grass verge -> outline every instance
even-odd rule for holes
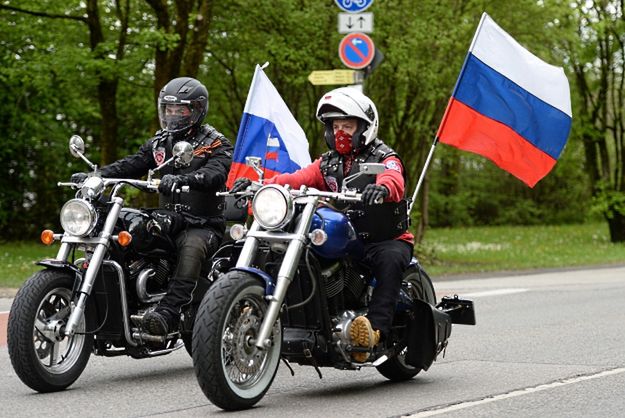
[[[422,263],[431,276],[487,272],[528,270],[548,268],[562,268],[612,264],[625,264],[625,244],[614,244],[610,242],[607,222],[596,222],[578,225],[541,226],[506,226],[433,229],[427,231],[422,247]]]
[[[421,262],[432,277],[461,274],[539,269],[614,264],[625,264],[625,244],[612,244],[609,240],[608,228],[604,221],[579,225],[547,226],[509,226],[429,229],[423,243],[417,251]],[[38,243],[12,242],[0,244],[0,287],[17,288],[33,273],[40,268],[33,263],[40,259],[55,256],[59,244],[48,247]]]

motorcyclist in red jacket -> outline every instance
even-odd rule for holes
[[[403,164],[397,153],[377,138],[378,124],[378,114],[374,102],[354,88],[344,87],[327,92],[318,103],[316,116],[325,126],[325,139],[330,150],[309,165],[293,173],[281,174],[266,180],[265,184],[287,184],[296,189],[303,185],[326,191],[339,191],[344,178],[358,172],[360,163],[376,162],[384,164],[386,170],[376,176],[362,176],[348,185],[362,193],[361,211],[362,215],[352,221],[359,236],[365,243],[365,254],[364,263],[370,267],[377,282],[369,306],[367,315],[355,318],[350,329],[350,336],[354,345],[371,348],[387,335],[392,324],[396,301],[399,295],[403,270],[409,265],[413,249],[414,237],[408,230],[408,221],[405,198],[405,172]],[[241,177],[235,183],[231,191],[241,191],[251,184],[251,180]],[[358,362],[366,361],[369,353],[352,353],[353,359]]]

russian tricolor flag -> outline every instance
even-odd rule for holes
[[[552,169],[565,146],[571,127],[572,116],[568,81],[562,68],[547,64],[524,48],[484,13],[481,20],[437,134],[440,141],[449,145],[484,156],[532,187]]]
[[[265,178],[270,178],[277,174],[295,171],[311,163],[306,136],[278,92],[261,67],[257,65],[247,98],[236,142],[232,165],[228,176],[227,187],[231,188],[235,180],[240,177],[246,177],[256,181],[258,177],[253,170],[245,165],[245,158],[250,156],[259,157],[263,160],[264,174]]]

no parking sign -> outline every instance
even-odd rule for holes
[[[375,47],[371,38],[363,33],[350,33],[342,39],[339,45],[339,56],[344,65],[353,69],[362,69],[368,66],[373,60],[375,53]]]

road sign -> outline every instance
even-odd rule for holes
[[[361,13],[357,14],[351,13],[338,13],[338,29],[339,33],[350,33],[354,32],[369,33],[373,32],[373,13],[367,12],[369,13]]]
[[[333,70],[319,70],[311,72],[307,79],[314,85],[349,85],[361,82],[363,77],[361,72],[352,70],[347,70],[335,69]]]
[[[375,47],[373,42],[370,37],[363,33],[352,33],[345,36],[341,41],[339,45],[339,56],[344,65],[353,69],[362,69],[368,66],[373,60],[375,53]]]
[[[336,5],[346,12],[355,13],[361,12],[367,9],[373,2],[373,0],[335,0]]]

